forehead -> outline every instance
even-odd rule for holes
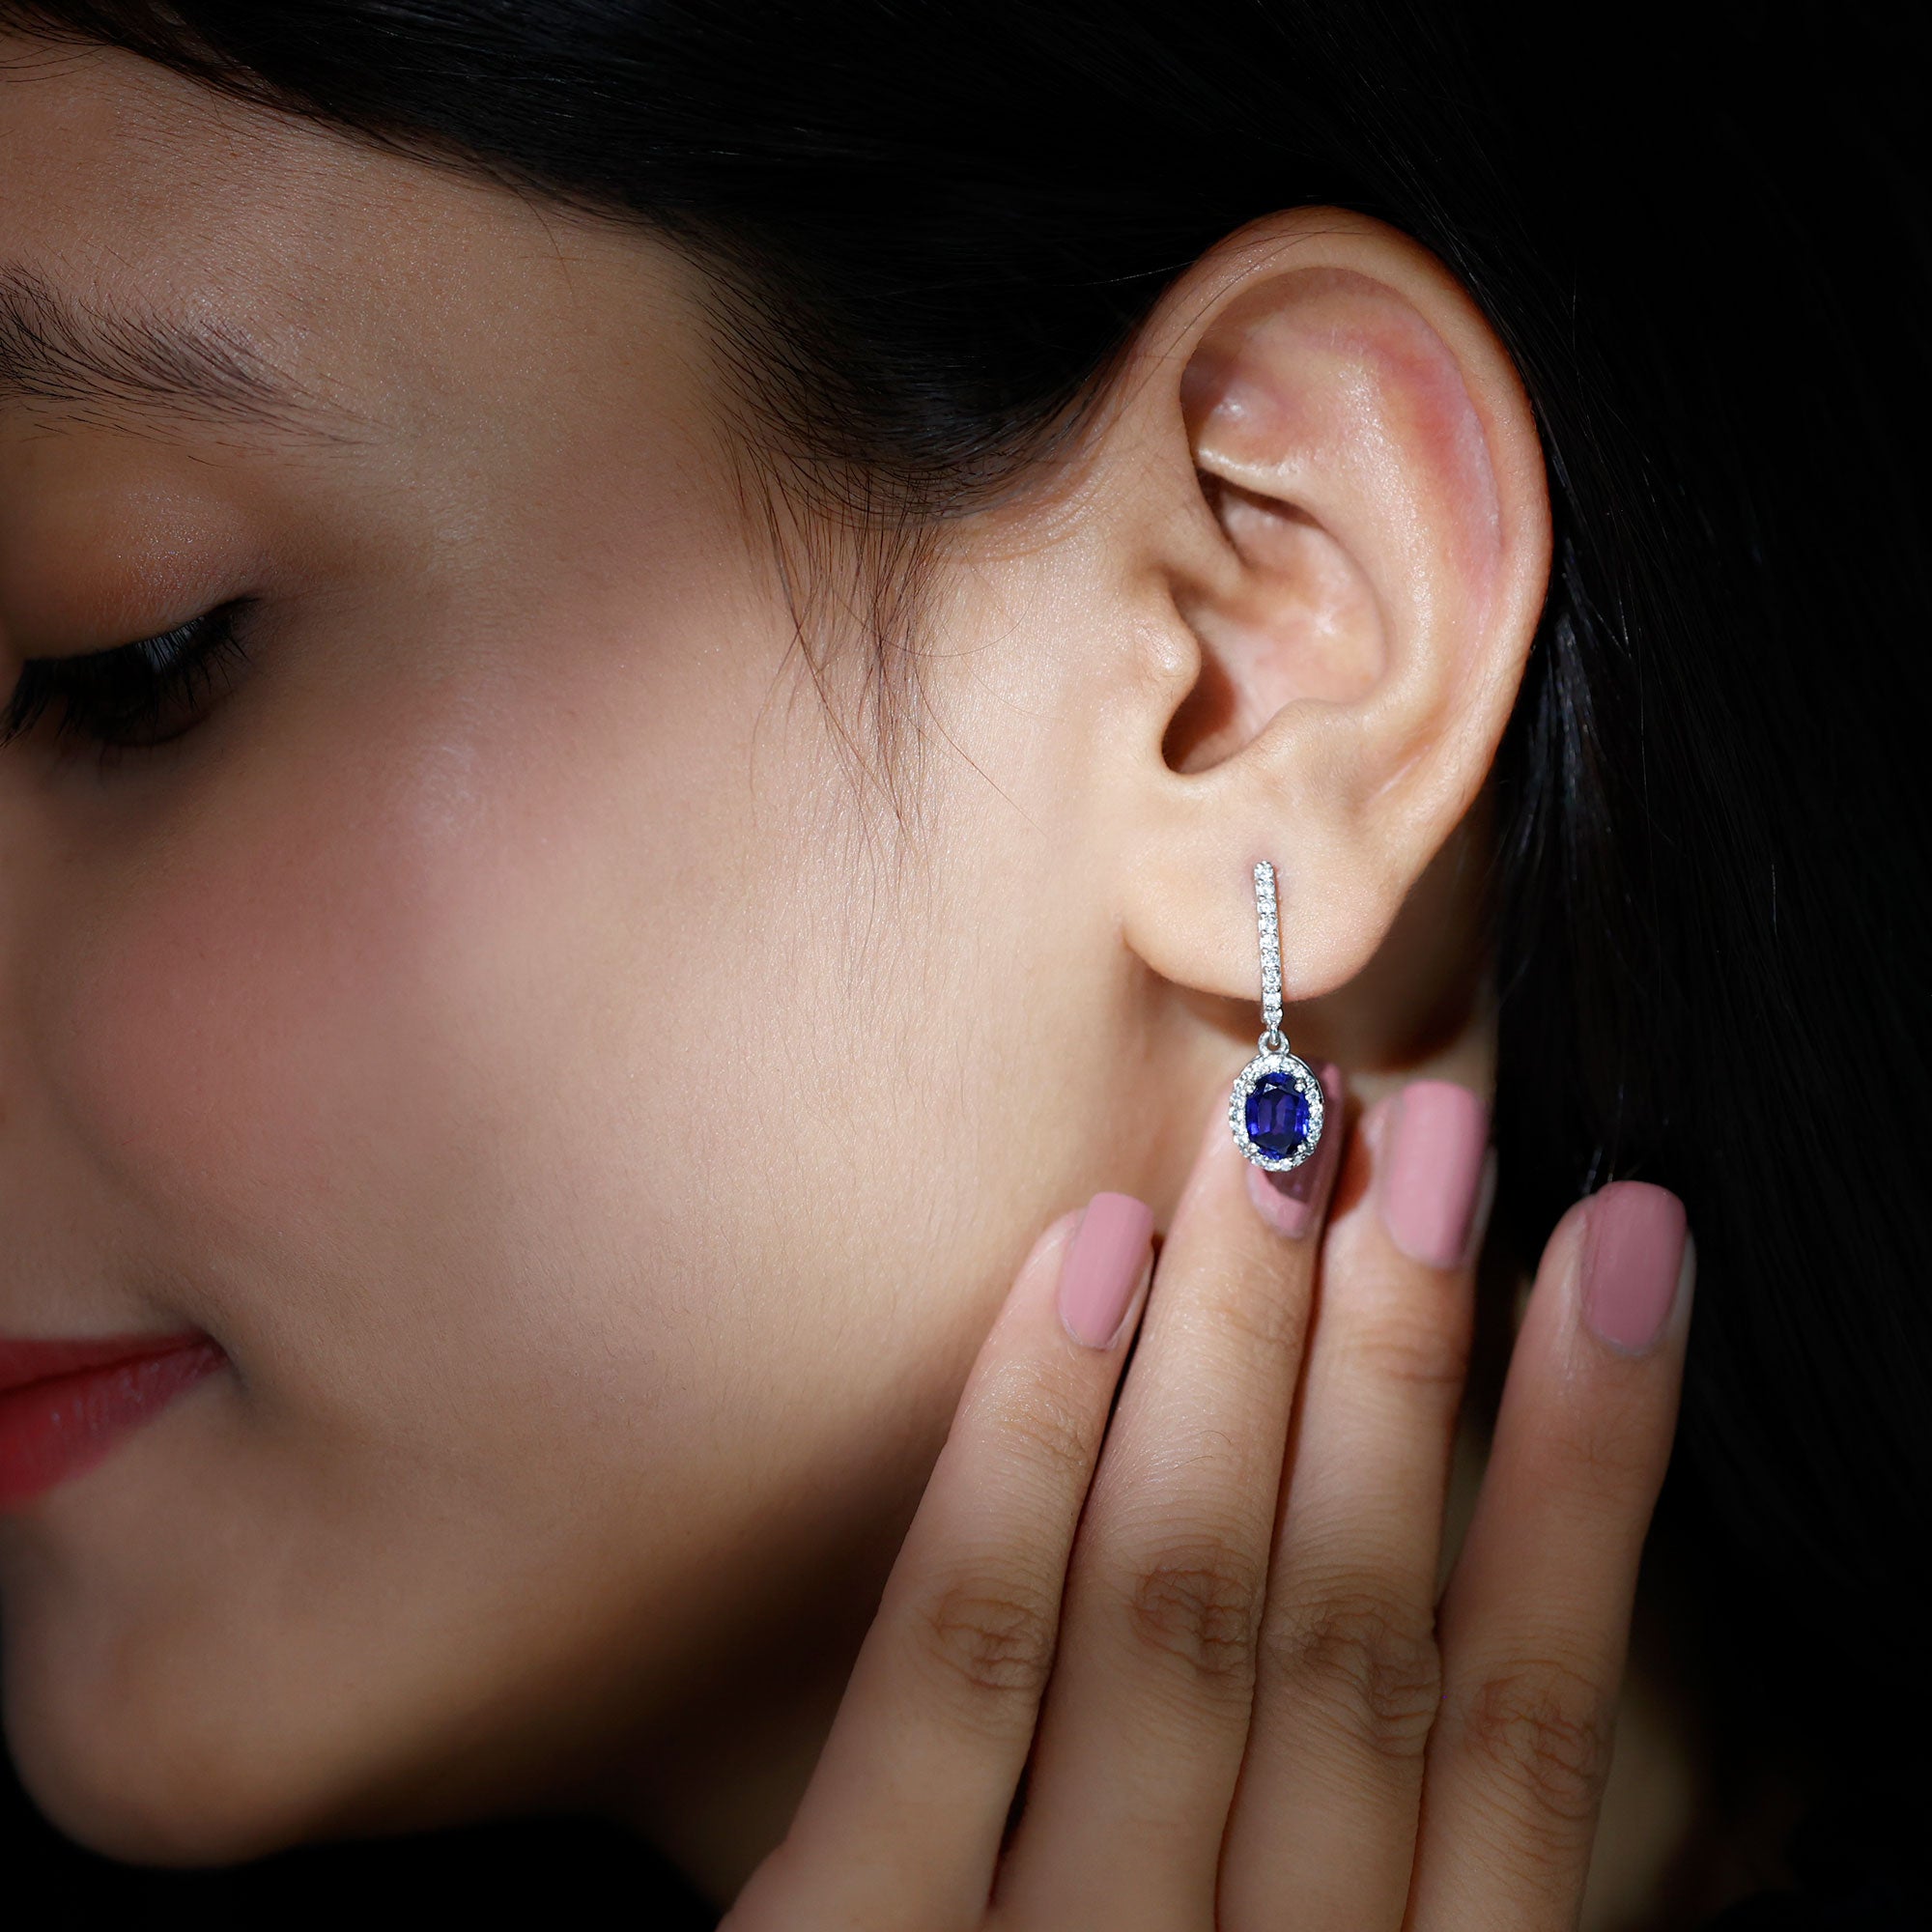
[[[628,230],[223,96],[118,50],[63,48],[0,32],[0,273],[99,317],[160,316],[240,346],[305,393],[362,421],[440,421],[502,393],[499,384],[580,370],[600,354],[633,355],[653,315],[668,320],[668,254]]]

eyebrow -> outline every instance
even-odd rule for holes
[[[217,323],[173,319],[152,312],[115,311],[68,296],[32,270],[0,267],[0,403],[48,402],[82,416],[121,423],[165,415],[192,422],[231,423],[333,440],[327,424],[337,413],[271,366],[242,333]]]

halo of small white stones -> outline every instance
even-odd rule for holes
[[[1255,1165],[1270,1172],[1284,1172],[1299,1166],[1316,1151],[1323,1128],[1324,1097],[1320,1079],[1304,1062],[1291,1052],[1261,1052],[1243,1067],[1234,1083],[1228,1115],[1234,1137],[1243,1155]],[[1246,1104],[1250,1094],[1262,1078],[1270,1073],[1286,1074],[1307,1100],[1309,1113],[1307,1133],[1298,1151],[1286,1156],[1274,1156],[1262,1150],[1251,1138],[1246,1127]]]

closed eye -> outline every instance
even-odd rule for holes
[[[56,740],[80,740],[107,750],[157,746],[185,734],[213,707],[247,660],[236,624],[246,600],[236,600],[209,611],[173,629],[110,649],[84,654],[27,660],[0,719],[0,747],[27,734],[47,718]]]

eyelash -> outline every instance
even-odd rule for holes
[[[181,736],[199,723],[247,657],[235,621],[243,607],[239,601],[220,606],[164,633],[103,651],[64,657],[27,660],[0,720],[0,747],[26,734],[50,711],[55,712],[54,737],[87,740],[107,753],[160,745]]]

